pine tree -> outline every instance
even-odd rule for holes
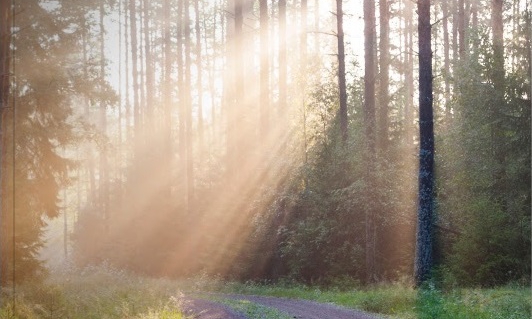
[[[416,240],[415,273],[416,284],[419,286],[430,278],[433,264],[433,243],[434,177],[434,140],[433,117],[432,100],[433,102],[432,89],[432,52],[431,45],[430,0],[419,0],[418,5],[419,62],[419,124],[420,134],[419,173],[418,210]]]

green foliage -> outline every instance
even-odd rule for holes
[[[3,291],[2,300],[8,300],[0,310],[0,319],[12,318],[21,319],[60,319],[64,318],[85,319],[118,318],[145,319],[183,319],[187,318],[180,311],[181,304],[180,300],[181,296],[176,284],[165,281],[139,278],[111,268],[106,266],[85,269],[81,274],[69,273],[57,274],[53,276],[44,284],[26,284],[17,288],[16,303],[14,308],[9,295],[9,291]]]
[[[72,30],[71,20],[65,17],[61,5],[54,9],[43,5],[42,1],[14,2],[18,31],[13,34],[13,43],[15,52],[12,63],[16,72],[11,88],[10,97],[15,110],[9,108],[3,109],[2,122],[2,199],[1,216],[2,224],[0,257],[2,272],[1,284],[7,283],[12,264],[16,265],[17,281],[28,280],[36,280],[43,277],[44,273],[41,263],[36,257],[43,244],[42,235],[47,218],[57,217],[61,213],[60,191],[70,183],[69,172],[77,164],[65,155],[65,147],[77,141],[79,137],[74,132],[74,118],[73,106],[74,94],[82,84],[73,67],[79,57],[77,42],[79,33]],[[32,21],[31,28],[27,27],[27,21]]]
[[[514,319],[523,318],[529,318],[532,314],[532,298],[529,287],[519,286],[510,286],[493,289],[452,289],[446,292],[439,289],[432,282],[417,291],[410,284],[398,282],[393,284],[381,285],[360,290],[356,289],[345,291],[334,289],[323,290],[317,287],[304,286],[299,284],[284,285],[236,284],[227,284],[221,291],[244,294],[262,295],[298,299],[303,299],[334,304],[389,316],[390,318],[411,319],[431,318],[446,319],[459,319],[484,318],[497,319],[510,318]]]
[[[247,318],[252,319],[286,319],[293,318],[288,315],[282,312],[272,308],[264,306],[245,300],[220,299],[222,300],[218,301],[241,313],[245,314]]]
[[[522,85],[531,81],[518,67],[514,72],[507,72],[503,80],[505,84],[504,92],[499,92],[495,89],[492,69],[496,67],[493,60],[492,45],[487,32],[480,30],[477,35],[478,48],[458,68],[459,75],[455,79],[455,84],[459,89],[454,105],[455,119],[439,138],[438,171],[439,181],[438,194],[439,222],[442,227],[440,246],[442,262],[447,268],[447,276],[462,286],[492,286],[520,280],[526,283],[530,282],[530,135],[530,85]]]

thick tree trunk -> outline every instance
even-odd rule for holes
[[[348,131],[347,104],[347,92],[346,88],[345,67],[345,53],[344,42],[343,19],[343,15],[342,0],[336,0],[337,22],[337,28],[338,62],[338,75],[339,95],[340,107],[339,111],[340,129],[341,136],[344,146],[347,142],[348,135]]]
[[[418,0],[418,7],[419,60],[419,116],[420,138],[418,208],[416,240],[415,273],[416,283],[418,286],[430,278],[433,264],[433,235],[434,175],[434,135],[433,128],[432,61],[431,38],[430,9],[431,5],[429,0]]]

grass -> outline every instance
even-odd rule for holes
[[[501,319],[511,319],[532,318],[532,297],[530,287],[514,286],[501,287],[492,289],[455,289],[445,292],[430,286],[422,290],[416,290],[412,286],[402,283],[391,284],[372,287],[368,289],[354,289],[345,291],[333,288],[324,290],[318,288],[294,284],[286,285],[269,285],[249,283],[245,284],[230,283],[220,287],[220,291],[244,294],[262,295],[311,300],[319,302],[332,303],[343,306],[380,314],[390,318],[407,319]]]
[[[402,319],[519,319],[532,317],[532,297],[530,287],[510,286],[488,289],[453,289],[445,292],[431,286],[419,291],[405,283],[390,284],[361,289],[346,287],[326,289],[291,283],[280,284],[230,283],[204,276],[184,281],[178,281],[163,279],[151,279],[135,276],[107,267],[93,267],[80,272],[67,272],[60,275],[53,275],[43,284],[28,284],[17,287],[16,304],[14,309],[9,290],[0,291],[2,304],[0,311],[0,319],[67,319],[190,319],[180,311],[183,292],[209,299],[226,305],[252,318],[271,319],[290,318],[285,314],[274,309],[241,300],[228,300],[208,292],[261,295],[310,300],[334,304],[380,314],[386,317]]]
[[[95,268],[89,268],[80,273],[65,273],[60,276],[52,276],[43,284],[25,284],[17,287],[15,308],[9,291],[2,291],[3,306],[0,310],[0,319],[98,319],[188,319],[180,310],[180,293],[173,282],[166,280],[147,279],[137,277],[106,267],[99,267]]]
[[[238,312],[242,313],[250,319],[289,319],[294,318],[276,309],[257,304],[246,300],[221,299],[219,302],[229,307]]]

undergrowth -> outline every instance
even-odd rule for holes
[[[80,272],[66,272],[59,275],[52,275],[46,282],[38,284],[25,284],[17,287],[14,303],[10,290],[2,291],[2,306],[0,310],[0,319],[109,319],[113,318],[122,319],[187,319],[180,310],[180,294],[175,285],[171,281],[141,278],[105,266],[88,268]]]
[[[333,303],[342,306],[379,314],[390,318],[407,319],[524,319],[532,318],[532,301],[531,288],[522,286],[509,286],[490,289],[476,289],[456,288],[445,292],[432,286],[422,289],[415,289],[410,285],[403,282],[349,290],[339,289],[332,287],[325,289],[297,284],[260,284],[249,282],[245,284],[228,283],[219,287],[219,291],[243,294],[249,294],[311,300],[319,302]]]
[[[164,279],[150,279],[132,275],[122,271],[100,266],[78,271],[63,272],[59,275],[53,275],[44,283],[18,286],[14,305],[10,291],[5,288],[0,291],[0,319],[189,319],[180,311],[182,307],[183,293],[204,296],[209,292],[222,293],[260,295],[309,300],[335,304],[379,314],[388,318],[409,319],[523,319],[532,317],[532,297],[530,287],[515,285],[490,289],[456,288],[445,290],[429,285],[423,289],[415,289],[405,282],[367,287],[324,287],[309,286],[293,283],[233,283],[204,276],[183,281]],[[220,297],[213,301],[222,303],[252,318],[285,318],[285,314],[273,309],[245,301],[229,300]]]
[[[236,311],[246,315],[247,318],[252,319],[289,319],[294,318],[276,309],[257,304],[246,300],[221,299],[217,301],[222,303]]]

